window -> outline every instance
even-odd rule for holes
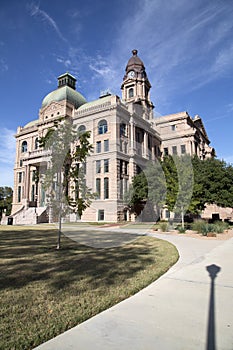
[[[35,199],[35,186],[33,183],[31,190],[31,201],[34,201]]]
[[[167,210],[165,210],[165,218],[168,219],[170,218],[170,212]]]
[[[107,139],[108,140],[104,140],[104,151],[107,152],[109,151],[109,140]]]
[[[128,97],[131,98],[134,96],[134,89],[132,88],[130,88],[128,93]]]
[[[104,178],[104,199],[108,199],[109,197],[109,178]]]
[[[120,125],[120,136],[127,136],[127,129],[126,124],[122,123]]]
[[[186,152],[186,146],[185,145],[181,145],[181,154],[185,154]]]
[[[22,172],[19,172],[18,175],[18,182],[21,183],[22,181]]]
[[[86,127],[83,125],[82,125],[78,127],[78,131],[80,134],[85,132],[86,131]]]
[[[125,162],[125,174],[128,175],[129,162]]]
[[[172,151],[173,155],[177,155],[177,146],[173,146],[172,149]]]
[[[86,174],[87,168],[87,164],[88,163],[84,162],[82,164],[82,171],[85,176]]]
[[[35,145],[34,146],[35,150],[39,148],[39,141],[38,136],[35,140]]]
[[[107,133],[108,129],[107,121],[105,120],[101,120],[98,124],[98,134],[103,134]]]
[[[176,125],[171,125],[171,130],[174,131],[176,130]]]
[[[100,199],[101,193],[101,180],[102,179],[98,178],[96,180],[96,189],[97,199]]]
[[[168,149],[169,148],[164,148],[164,155],[167,156],[169,154]]]
[[[96,171],[97,175],[99,173],[101,173],[101,160],[97,160],[96,163]]]
[[[110,160],[106,159],[104,161],[104,170],[105,174],[107,172],[109,172],[109,161]]]
[[[21,168],[23,164],[23,160],[20,160],[20,166]]]
[[[21,186],[19,186],[18,189],[18,202],[21,202]]]
[[[22,150],[21,148],[22,153],[28,152],[27,151],[27,143],[28,142],[24,141],[22,143]]]
[[[123,175],[123,160],[120,160],[120,175]]]
[[[96,144],[96,153],[101,153],[101,141],[97,141]]]
[[[98,212],[98,221],[104,221],[104,210],[103,209],[99,209]]]

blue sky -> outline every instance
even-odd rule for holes
[[[155,112],[161,115],[186,111],[192,116],[201,115],[212,145],[216,150],[218,158],[222,158],[229,162],[233,162],[232,134],[233,128],[233,0],[227,0],[111,0],[101,0],[97,1],[85,0],[51,0],[31,1],[1,0],[0,9],[0,71],[1,93],[0,122],[0,186],[13,185],[13,171],[15,152],[14,134],[18,126],[38,118],[38,113],[43,97],[57,86],[57,76],[68,71],[77,77],[77,89],[89,100],[98,98],[101,90],[109,89],[114,93],[121,96],[120,88],[126,64],[131,55],[131,50],[136,48],[146,67],[147,74],[152,85],[151,98],[155,106]]]

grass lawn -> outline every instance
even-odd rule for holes
[[[178,253],[175,247],[167,242],[146,236],[140,237],[120,247],[104,249],[93,248],[79,244],[62,235],[62,250],[56,251],[56,230],[48,227],[13,227],[7,226],[0,228],[0,266],[1,270],[0,279],[0,349],[9,350],[28,350],[78,324],[132,295],[155,280],[171,267],[178,260]]]

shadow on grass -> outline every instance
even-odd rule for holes
[[[118,281],[122,278],[122,283],[133,275],[139,271],[144,269],[146,265],[154,263],[154,259],[147,254],[148,250],[145,244],[134,242],[133,249],[130,243],[116,248],[100,249],[96,249],[82,245],[70,240],[66,237],[62,237],[62,249],[58,251],[55,249],[56,239],[56,230],[50,230],[43,232],[35,230],[29,231],[25,230],[21,231],[1,232],[0,237],[1,254],[0,259],[1,269],[3,272],[0,277],[0,289],[22,287],[32,282],[39,281],[46,281],[51,290],[57,290],[68,287],[74,282],[85,280],[89,281],[88,289],[91,285],[93,289],[106,285],[114,285],[117,277]]]

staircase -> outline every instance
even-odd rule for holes
[[[32,207],[25,209],[24,207],[19,211],[10,216],[13,218],[13,225],[33,225],[39,223],[48,223],[49,221],[48,215],[46,207],[40,207],[34,208],[36,207]]]

